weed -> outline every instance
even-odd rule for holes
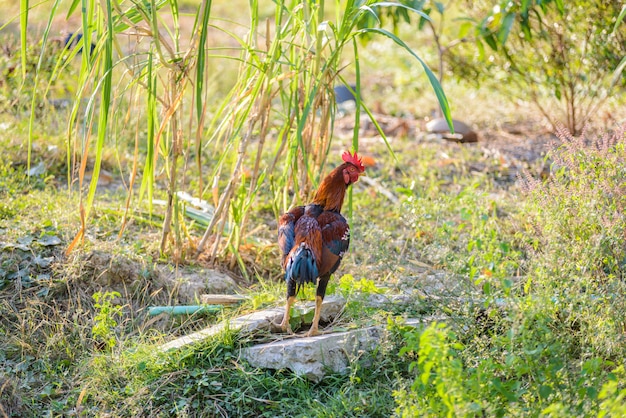
[[[92,296],[95,302],[94,306],[97,312],[94,318],[94,324],[92,328],[92,335],[96,341],[96,343],[109,350],[115,347],[117,341],[115,335],[115,329],[118,325],[116,318],[122,316],[122,307],[118,305],[113,305],[113,300],[121,296],[120,292],[97,292]]]

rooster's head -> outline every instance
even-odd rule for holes
[[[362,163],[361,158],[359,158],[356,152],[352,155],[349,151],[345,151],[342,156],[343,161],[347,164],[344,165],[346,166],[343,170],[343,175],[346,186],[356,182],[360,175],[364,174],[365,168]]]

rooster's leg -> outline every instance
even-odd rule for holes
[[[291,334],[292,332],[289,321],[290,313],[291,306],[294,304],[295,300],[295,296],[290,296],[292,297],[288,297],[287,302],[285,307],[285,311],[283,319],[280,325],[280,328],[285,332],[287,332]]]
[[[285,307],[285,311],[283,319],[279,327],[285,332],[292,333],[289,321],[290,315],[290,310],[295,301],[296,285],[294,281],[290,280],[287,284],[287,301]]]
[[[319,322],[322,303],[323,302],[323,298],[319,296],[316,296],[316,303],[314,317],[310,329],[306,335],[308,337],[314,336],[319,334],[318,327]]]
[[[329,278],[329,276],[323,276],[318,279],[317,289],[316,294],[316,303],[314,316],[311,327],[307,335],[308,337],[318,335],[319,333],[318,329],[323,299],[324,299],[325,293]]]

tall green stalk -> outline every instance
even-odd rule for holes
[[[212,201],[215,207],[205,232],[196,248],[196,254],[204,253],[209,242],[208,258],[215,260],[229,258],[231,265],[246,269],[238,250],[248,237],[247,226],[258,195],[269,186],[275,192],[274,209],[277,214],[293,204],[308,198],[323,175],[332,145],[335,112],[333,87],[338,83],[348,84],[340,74],[350,50],[356,77],[357,114],[352,143],[354,151],[359,149],[359,112],[365,111],[384,138],[384,134],[366,105],[362,104],[358,37],[366,33],[387,36],[411,54],[423,65],[446,116],[450,117],[446,99],[436,79],[418,55],[394,35],[380,28],[361,29],[358,23],[378,5],[381,10],[389,4],[370,1],[335,1],[335,20],[325,18],[326,1],[288,2],[277,0],[273,19],[261,20],[258,1],[250,0],[248,32],[244,37],[228,28],[229,22],[212,18],[212,0],[203,0],[196,10],[192,31],[185,29],[177,0],[122,1],[118,0],[73,0],[67,15],[80,12],[83,32],[82,59],[75,102],[68,121],[68,174],[78,173],[81,185],[88,166],[93,166],[93,175],[81,205],[81,228],[70,248],[74,247],[84,235],[96,194],[97,182],[107,138],[127,132],[128,126],[136,126],[130,184],[141,174],[138,204],[146,197],[149,203],[165,188],[166,201],[163,217],[161,252],[180,258],[185,252],[184,225],[180,224],[177,194],[188,186],[185,169],[193,158],[199,175],[197,197]],[[213,70],[223,60],[239,62],[238,77],[216,104],[209,80],[215,77]],[[236,54],[229,55],[221,48],[211,49],[209,40],[218,31],[237,43]],[[132,210],[131,197],[135,192],[128,188],[127,212]],[[128,87],[112,91],[113,80]],[[123,111],[127,118],[114,118],[109,115]],[[93,55],[90,48],[94,32],[97,36]],[[82,97],[90,98],[87,105],[83,105]]]

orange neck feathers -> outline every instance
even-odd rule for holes
[[[316,193],[312,203],[322,206],[324,210],[340,212],[342,207],[347,187],[343,174],[343,170],[348,167],[350,163],[344,163],[336,168],[322,181]]]

